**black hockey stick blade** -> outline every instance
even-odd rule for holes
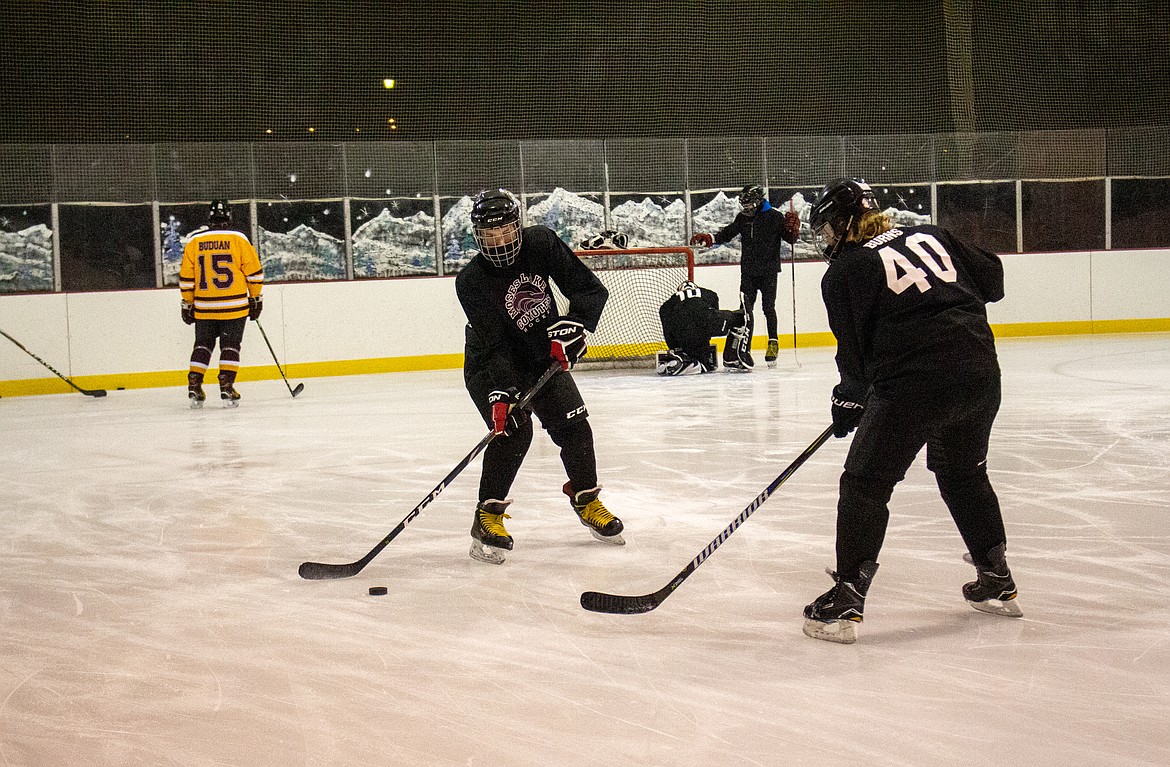
[[[73,382],[39,357],[30,351],[14,338],[2,330],[0,330],[0,335],[2,335],[31,357],[67,383],[71,387],[84,395],[98,398],[107,396],[107,391],[103,389],[97,389],[91,390],[80,387]]]
[[[350,563],[336,564],[313,562],[303,562],[298,569],[298,574],[303,578],[309,580],[323,580],[347,578],[358,574],[367,565],[412,521],[445,489],[497,435],[490,430],[481,440],[415,508],[400,521],[398,525],[362,558]],[[558,362],[549,367],[537,382],[520,398],[515,407],[524,409],[540,389],[561,369]]]
[[[834,428],[830,425],[778,476],[697,556],[664,587],[653,593],[636,596],[619,595],[590,591],[584,592],[580,599],[581,606],[588,611],[611,614],[640,614],[652,611],[660,605],[757,509],[830,437]]]
[[[293,399],[302,391],[304,387],[303,383],[297,385],[295,389],[291,386],[270,342],[264,329],[258,318],[253,321],[259,329],[277,368]]]

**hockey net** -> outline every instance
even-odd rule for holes
[[[652,363],[656,352],[666,349],[659,313],[659,308],[684,280],[694,279],[694,254],[691,248],[684,246],[628,249],[580,250],[575,253],[598,276],[610,293],[596,331],[588,337],[588,352],[581,363],[602,363],[606,366],[635,366]],[[559,292],[556,297],[562,309],[567,308],[567,302]]]

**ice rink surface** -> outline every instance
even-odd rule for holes
[[[242,407],[188,411],[183,388],[110,392],[106,400],[64,395],[0,399],[0,765],[290,767],[302,765],[549,766],[858,764],[863,765],[1167,765],[1170,751],[1170,334],[1000,340],[1005,395],[988,466],[1004,510],[1023,619],[978,614],[963,602],[959,589],[974,573],[921,456],[891,500],[892,519],[858,644],[844,647],[803,637],[801,609],[831,585],[836,488],[848,441],[831,439],[656,611],[635,617],[592,614],[578,606],[585,589],[637,595],[663,587],[744,509],[828,424],[828,394],[836,379],[831,348],[787,351],[773,370],[662,379],[643,369],[579,373],[596,437],[604,502],[625,521],[628,546],[614,547],[592,540],[560,493],[564,472],[549,438],[540,431],[511,495],[515,549],[501,567],[477,563],[466,555],[480,466],[477,460],[357,577],[307,582],[296,575],[301,561],[349,562],[363,556],[407,515],[485,434],[456,371],[307,379],[304,393],[292,400],[282,381],[241,382]],[[244,363],[261,361],[263,345],[250,336]]]

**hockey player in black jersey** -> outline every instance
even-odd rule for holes
[[[841,380],[832,391],[831,410],[835,437],[844,437],[856,429],[840,481],[837,521],[835,586],[804,609],[804,632],[810,637],[843,643],[854,642],[889,520],[888,504],[893,490],[924,445],[941,494],[977,569],[977,579],[963,586],[963,596],[976,610],[1018,618],[1015,584],[1005,559],[1006,535],[998,501],[987,474],[988,438],[1000,404],[1000,370],[985,305],[1004,296],[1003,266],[996,255],[960,241],[944,228],[930,225],[894,227],[866,183],[844,178],[828,182],[812,208],[811,221],[818,245],[830,264],[821,284],[830,327],[837,340],[836,362]]]
[[[533,398],[529,406],[558,448],[569,481],[562,487],[579,519],[599,540],[624,545],[623,525],[600,501],[593,437],[585,405],[569,369],[586,353],[586,332],[595,330],[608,296],[606,288],[553,231],[543,226],[522,227],[520,203],[507,190],[495,189],[482,191],[474,200],[471,216],[473,232],[480,251],[456,277],[456,293],[467,318],[464,374],[467,391],[486,422],[498,436],[485,448],[477,508],[473,519],[471,557],[494,565],[504,562],[504,552],[513,548],[513,539],[504,526],[509,491],[531,443],[534,429],[528,413],[512,407],[555,360],[562,367]],[[552,291],[553,282],[568,299],[567,314],[561,315]]]
[[[770,367],[775,365],[778,354],[778,321],[775,307],[779,272],[783,255],[783,243],[793,244],[797,241],[800,230],[800,217],[792,211],[782,214],[771,206],[762,187],[748,184],[741,191],[738,198],[741,210],[732,221],[714,234],[698,233],[691,238],[691,244],[707,247],[729,242],[737,236],[741,237],[740,291],[750,319],[753,313],[757,292],[760,297],[768,335],[768,344],[764,358]]]
[[[748,345],[750,333],[746,310],[742,306],[740,311],[720,310],[718,296],[715,291],[697,286],[694,282],[687,280],[682,283],[660,308],[659,313],[665,341],[669,350],[658,355],[657,373],[671,376],[695,374],[714,371],[717,366],[710,341],[712,337],[726,335],[724,358],[727,369],[746,368],[745,357],[750,360]]]

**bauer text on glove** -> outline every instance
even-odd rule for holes
[[[856,429],[862,418],[864,411],[864,405],[843,394],[840,385],[833,388],[831,399],[831,411],[834,437],[843,438]]]

